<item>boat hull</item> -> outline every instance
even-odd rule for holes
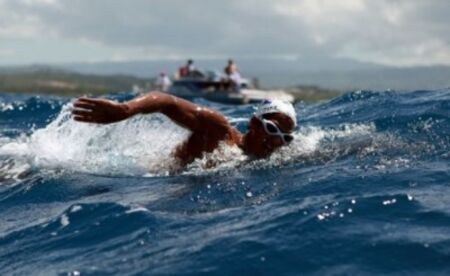
[[[174,95],[180,97],[190,100],[197,98],[203,98],[211,101],[228,104],[249,104],[258,103],[268,99],[277,99],[292,102],[295,100],[294,96],[284,91],[278,90],[270,90],[248,89],[244,88],[237,92],[227,90],[219,89],[215,86],[211,85],[205,85],[205,83],[199,83],[183,81],[174,85],[169,89],[169,93]]]

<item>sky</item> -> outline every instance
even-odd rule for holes
[[[13,65],[39,63],[51,64],[77,62],[132,61],[193,58],[198,59],[237,58],[266,58],[296,60],[305,57],[346,58],[358,61],[406,67],[411,66],[450,65],[450,1],[446,0],[249,0],[79,0],[0,0],[0,65]]]

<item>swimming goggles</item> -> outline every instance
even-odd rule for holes
[[[294,138],[294,136],[290,134],[284,133],[282,132],[276,124],[271,121],[258,116],[256,118],[260,120],[262,122],[264,129],[266,133],[273,136],[277,136],[281,138],[284,143],[285,144],[290,143]]]

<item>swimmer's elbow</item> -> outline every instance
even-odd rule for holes
[[[157,112],[162,112],[163,114],[165,110],[170,107],[171,103],[171,96],[165,93],[157,91],[152,91],[144,96],[137,98],[127,102],[127,106],[131,115],[141,114],[145,114]]]

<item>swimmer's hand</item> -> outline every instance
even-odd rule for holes
[[[114,123],[129,118],[130,116],[128,105],[120,103],[104,99],[94,99],[81,97],[74,104],[74,109],[72,110],[72,114],[75,121],[90,123],[105,124]]]

